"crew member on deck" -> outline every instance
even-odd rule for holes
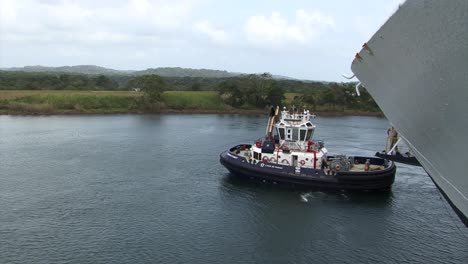
[[[393,147],[396,143],[398,139],[398,134],[394,127],[393,126],[387,130],[387,133],[390,144],[389,149],[392,149]],[[397,150],[397,148],[394,149]]]

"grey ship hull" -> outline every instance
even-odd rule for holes
[[[437,0],[421,0],[417,1],[408,1],[401,5],[398,10],[374,35],[357,55],[352,64],[352,70],[373,97],[388,119],[396,128],[435,183],[449,200],[466,225],[468,213],[468,174],[465,166],[468,160],[466,154],[468,144],[468,1],[464,0],[441,1]]]

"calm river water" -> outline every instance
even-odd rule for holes
[[[387,193],[360,193],[307,191],[233,179],[219,163],[219,153],[230,146],[240,143],[250,143],[264,134],[267,118],[225,115],[112,115],[108,116],[71,116],[25,117],[0,116],[0,263],[468,263],[468,232],[452,211],[423,169],[399,164],[393,190]],[[364,117],[320,117],[314,120],[318,127],[314,137],[324,140],[330,153],[371,155],[384,148],[388,122],[384,118]]]

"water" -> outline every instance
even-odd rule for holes
[[[159,116],[113,115],[103,116],[0,117],[0,263],[334,263],[435,263],[465,263],[468,258],[468,233],[421,167],[399,165],[393,190],[388,193],[323,192],[280,188],[274,185],[234,180],[219,163],[219,153],[232,145],[251,142],[264,133],[267,118],[223,115],[169,115]],[[372,155],[384,147],[388,124],[385,119],[370,117],[316,118],[317,129],[315,137],[323,140],[331,153]]]

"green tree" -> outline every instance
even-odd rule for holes
[[[237,82],[232,80],[227,80],[222,82],[219,86],[219,93],[220,95],[223,99],[225,103],[234,107],[241,107],[244,103],[244,96],[239,87]]]
[[[358,109],[358,105],[357,96],[355,93],[355,88],[352,84],[346,83],[348,84],[343,84],[344,90],[344,104],[346,107],[346,108],[355,110]]]
[[[320,103],[323,105],[328,105],[328,110],[334,110],[335,108],[335,95],[331,89],[326,89],[325,92],[322,93],[320,99]]]
[[[268,87],[267,93],[266,100],[271,106],[277,106],[281,105],[283,99],[284,100],[285,98],[284,93],[284,89],[280,87],[276,81],[272,80]]]
[[[360,93],[361,95],[359,98],[361,106],[361,109],[367,111],[379,111],[380,109],[376,103],[368,92],[365,88],[361,87],[360,89]]]
[[[242,78],[242,85],[247,102],[251,105],[255,107],[263,107],[267,104],[266,99],[268,90],[271,85],[273,79],[271,74],[267,73],[264,73],[259,75],[255,74],[251,74],[247,75]]]
[[[200,91],[201,87],[201,86],[199,82],[194,82],[191,86],[191,90],[194,91]]]
[[[330,89],[330,90],[333,95],[334,100],[332,105],[332,109],[335,110],[337,105],[341,107],[341,111],[344,111],[345,109],[345,101],[343,87],[339,85],[336,83],[332,83]]]
[[[110,90],[112,89],[114,85],[111,79],[110,78],[103,75],[99,75],[96,79],[95,82],[96,86],[102,89],[106,90]]]
[[[307,92],[309,93],[303,94],[302,99],[303,104],[305,104],[307,108],[308,107],[312,106],[312,111],[316,111],[317,109],[318,97],[317,95],[310,92]]]
[[[244,75],[223,81],[219,86],[219,92],[225,103],[235,107],[260,108],[270,105],[280,105],[282,100],[284,99],[284,90],[277,81],[275,81],[269,73],[265,73],[258,75],[254,74]]]
[[[139,101],[140,106],[152,112],[158,111],[160,109],[162,98],[162,94],[166,88],[165,83],[161,77],[157,75],[142,75],[131,78],[128,82],[127,86],[130,88],[138,88],[142,90],[144,94],[141,98],[140,103]]]

